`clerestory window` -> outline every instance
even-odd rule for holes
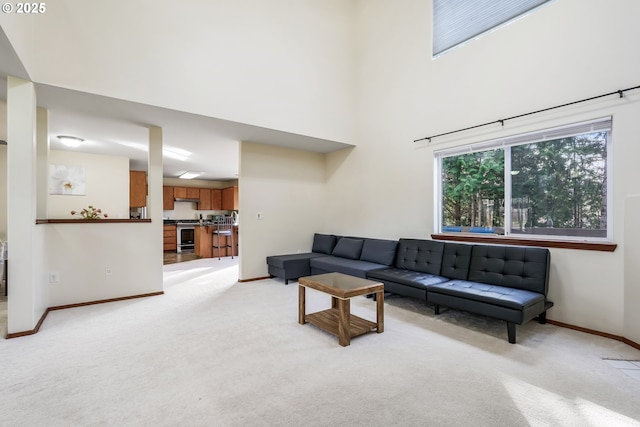
[[[500,26],[508,23],[551,0],[433,0],[433,57],[437,56],[454,47],[464,43]]]
[[[487,233],[514,237],[589,240],[611,241],[610,184],[609,173],[612,119],[610,117],[461,147],[435,151],[436,175],[436,231],[447,232]]]

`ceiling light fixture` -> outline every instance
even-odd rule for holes
[[[201,175],[203,173],[201,172],[192,172],[189,171],[185,172],[178,177],[181,179],[192,179],[197,177]]]
[[[63,136],[57,136],[58,139],[65,145],[69,147],[79,147],[84,141],[84,139],[72,136],[67,136],[61,135]]]

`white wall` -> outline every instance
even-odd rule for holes
[[[0,240],[7,240],[7,159],[7,146],[0,146]],[[6,102],[0,100],[0,140],[7,141],[7,107]]]
[[[129,218],[129,159],[126,157],[91,154],[71,151],[51,150],[49,154],[49,165],[84,166],[86,181],[86,195],[48,195],[47,204],[48,218],[70,219],[81,218],[79,215],[71,216],[70,211],[74,210],[78,212],[90,205],[101,209],[113,219],[124,219]]]
[[[157,251],[150,251],[148,242],[154,241],[154,233],[160,234],[152,223],[84,223],[80,224],[46,224],[37,226],[46,229],[46,242],[44,250],[47,255],[47,272],[57,272],[59,277],[59,283],[48,283],[48,306],[56,306],[143,294],[162,291],[161,256]],[[107,266],[111,269],[111,276],[105,275]]]
[[[266,258],[270,255],[311,251],[313,232],[323,232],[327,230],[325,222],[326,214],[330,208],[327,204],[325,177],[325,155],[246,142],[241,142],[239,191],[240,219],[239,229],[240,279],[245,280],[268,276]],[[259,211],[263,214],[263,220],[257,220],[255,216]]]
[[[640,212],[640,194],[635,194],[628,197],[625,204],[625,231],[624,260],[624,280],[625,284],[624,295],[624,337],[636,343],[640,343],[640,312],[638,308],[638,303],[640,300],[640,263],[637,261],[640,260],[640,221],[638,221],[638,212]]]
[[[431,56],[430,2],[407,0],[395,2],[372,0],[359,3],[357,22],[359,61],[357,75],[358,88],[357,147],[349,152],[329,155],[327,223],[335,225],[336,232],[387,237],[428,237],[433,231],[433,150],[512,133],[609,115],[614,115],[613,192],[614,240],[619,246],[614,253],[552,249],[550,297],[557,305],[548,313],[551,319],[618,335],[638,336],[639,324],[624,323],[624,310],[638,305],[640,301],[624,301],[625,296],[637,298],[637,291],[628,292],[628,288],[636,285],[625,278],[625,235],[624,200],[627,195],[635,193],[640,174],[636,159],[640,158],[639,131],[640,93],[629,93],[622,101],[616,97],[519,121],[507,122],[504,130],[491,128],[436,140],[430,145],[413,143],[415,139],[637,85],[640,68],[640,56],[631,54],[628,41],[640,38],[640,3],[632,0],[610,2],[567,0],[551,3],[534,14],[434,60]]]
[[[39,225],[46,237],[42,250],[46,258],[45,278],[51,273],[57,273],[58,283],[47,283],[48,307],[154,293],[163,291],[162,268],[162,129],[150,126],[149,145],[148,203],[150,222],[132,222],[114,223],[98,220],[88,223],[68,224],[45,224]],[[128,214],[128,165],[123,171],[120,159],[107,156],[90,156],[76,156],[94,173],[103,175],[95,177],[112,185],[107,188],[102,188],[100,193],[92,193],[97,200],[110,201],[109,196],[115,193],[126,195],[126,210]],[[97,169],[96,164],[102,164],[107,169]],[[111,205],[105,204],[105,211],[111,211]],[[115,175],[123,175],[126,179],[118,179]],[[113,200],[114,206],[120,196]]]
[[[0,240],[7,240],[7,146],[0,146]]]
[[[0,24],[31,77],[37,82],[183,111],[338,141],[350,142],[353,138],[352,21],[354,2],[341,0],[241,0],[192,0],[187,3],[149,0],[93,0],[54,0],[47,3],[47,13],[27,22],[12,15],[0,14]]]
[[[44,236],[42,229],[36,226],[36,181],[38,170],[36,166],[36,104],[35,89],[33,83],[9,76],[7,80],[7,119],[8,125],[7,140],[12,141],[7,150],[7,240],[12,241],[9,250],[9,272],[8,285],[11,289],[7,304],[7,333],[13,333],[33,329],[46,309],[46,292],[42,280],[46,257],[42,251]]]

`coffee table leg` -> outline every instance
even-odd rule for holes
[[[299,285],[299,311],[298,316],[299,324],[304,324],[306,323],[305,314],[306,309],[305,306],[305,290],[306,290],[305,286]]]
[[[338,312],[339,312],[338,326],[339,344],[342,346],[346,346],[350,345],[350,299],[337,299]]]
[[[377,333],[381,333],[384,332],[384,291],[376,292],[376,296],[377,328]]]

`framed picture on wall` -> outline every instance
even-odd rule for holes
[[[49,167],[49,194],[54,195],[86,195],[86,184],[85,171],[83,166],[51,165]]]

